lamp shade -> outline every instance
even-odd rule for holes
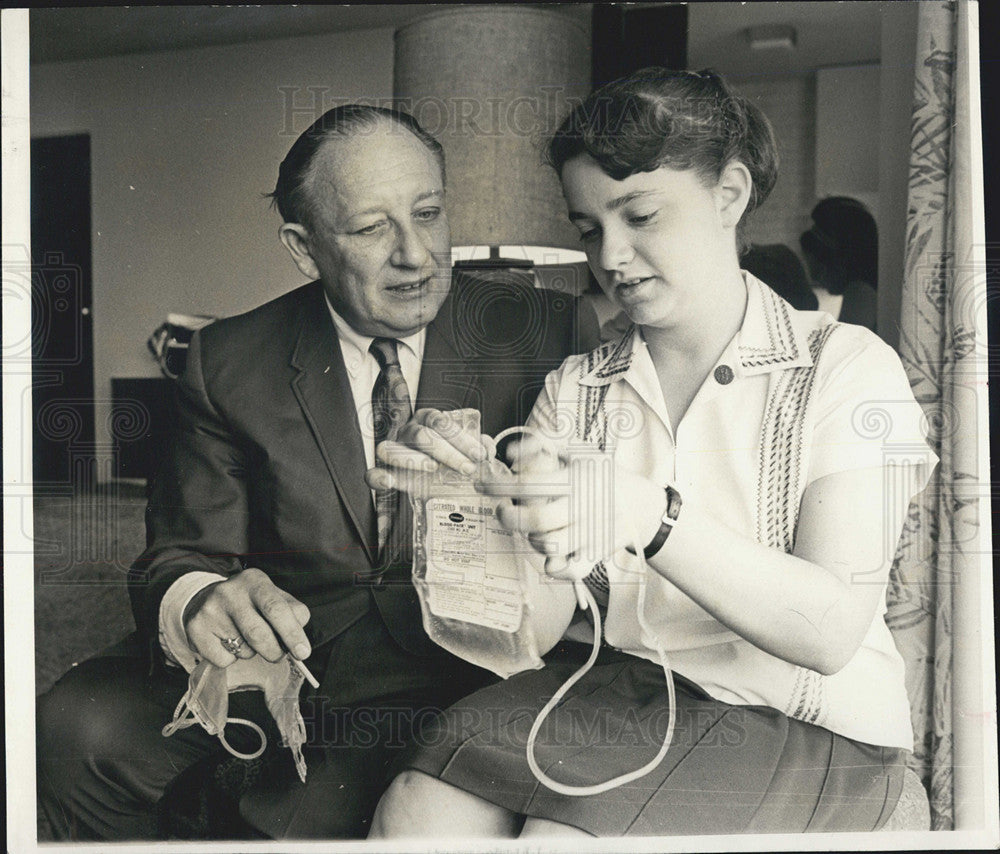
[[[590,84],[590,39],[582,24],[562,12],[512,6],[458,6],[452,9],[433,12],[397,30],[395,38],[394,97],[397,106],[409,112],[444,145],[446,160],[448,212],[455,246],[506,245],[580,249],[578,233],[567,221],[565,206],[555,172],[544,163],[544,144],[577,99],[587,96]]]

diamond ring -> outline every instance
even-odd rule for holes
[[[220,638],[220,642],[227,652],[237,657],[245,642],[243,638],[238,636],[227,638]]]

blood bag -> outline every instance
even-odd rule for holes
[[[471,477],[464,477],[450,470],[440,470],[427,480],[422,494],[411,494],[414,523],[413,581],[419,595],[425,631],[434,642],[462,658],[506,678],[515,673],[544,666],[528,616],[530,612],[533,591],[541,582],[544,560],[522,536],[507,531],[496,516],[498,500],[476,493]],[[506,466],[498,460],[491,461],[492,477],[502,477]]]

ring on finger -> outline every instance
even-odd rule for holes
[[[220,643],[226,651],[235,656],[238,656],[246,641],[240,636],[233,636],[235,637],[220,638]]]

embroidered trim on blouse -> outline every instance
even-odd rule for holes
[[[594,366],[596,367],[595,378],[606,380],[610,380],[628,371],[631,364],[634,338],[636,333],[636,327],[634,323],[616,344],[612,342],[594,352],[603,356],[603,362]]]
[[[578,386],[577,418],[575,422],[577,430],[577,439],[597,445],[602,452],[606,450],[607,416],[605,402],[609,387],[608,383],[595,386],[583,384],[582,379],[594,371],[608,356],[611,345],[606,345],[588,354],[585,360],[581,362]]]
[[[799,360],[799,350],[795,339],[789,305],[770,290],[759,287],[763,297],[761,301],[768,334],[769,343],[768,347],[753,347],[742,345],[738,347],[741,362],[745,368],[759,367]]]
[[[606,451],[607,417],[605,402],[610,384],[591,386],[578,382],[578,391],[576,427],[576,439],[597,445],[601,452]],[[612,341],[589,353],[580,366],[580,376],[581,380],[600,366],[602,378],[619,374],[628,369],[631,359],[631,344],[626,351],[623,344],[632,340],[635,326],[615,345]],[[602,561],[597,563],[583,581],[593,591],[599,604],[607,604],[610,586],[606,569]],[[623,350],[625,354],[624,369],[616,366],[621,363]],[[611,365],[616,365],[612,374],[604,374]]]
[[[788,369],[777,376],[770,390],[764,416],[760,446],[760,462],[757,491],[757,536],[759,542],[790,552],[794,544],[802,477],[802,450],[805,413],[810,400],[816,374],[816,363],[835,325],[831,324],[809,334],[809,347],[813,362],[811,366]]]
[[[830,324],[809,334],[809,348],[813,365],[785,370],[777,377],[770,390],[762,428],[757,493],[757,541],[792,553],[804,473],[802,461],[807,408],[812,400],[819,356],[837,324]],[[795,683],[784,713],[791,717],[818,725],[824,709],[824,681],[822,675],[807,668],[797,667]]]

